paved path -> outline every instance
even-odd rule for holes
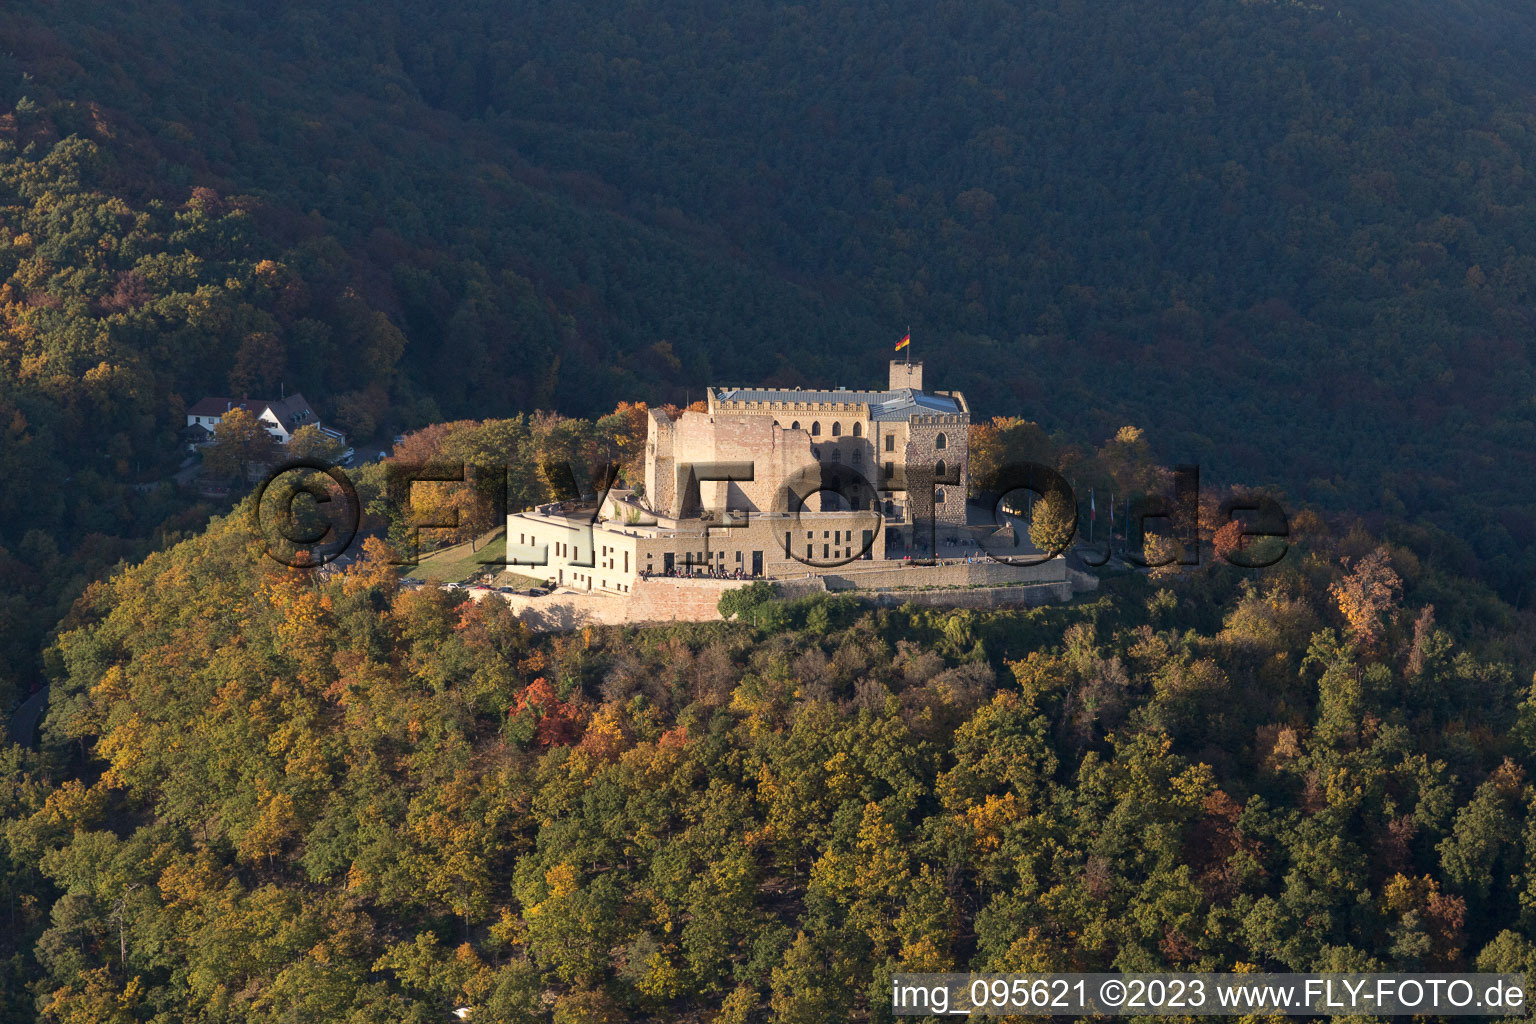
[[[12,719],[10,726],[10,740],[25,746],[31,746],[35,738],[38,724],[46,707],[49,689],[44,687],[21,704]]]
[[[177,485],[186,485],[192,483],[201,472],[203,467],[201,459],[192,459],[182,466],[172,477]]]

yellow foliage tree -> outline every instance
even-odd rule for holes
[[[1402,580],[1390,565],[1386,548],[1379,547],[1355,564],[1352,572],[1343,579],[1332,583],[1329,589],[1348,625],[1349,630],[1354,639],[1366,648],[1374,647],[1381,639],[1389,619],[1402,598]]]

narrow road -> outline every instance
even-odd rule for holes
[[[49,691],[48,687],[44,687],[20,705],[10,723],[10,740],[25,746],[31,746],[36,738],[36,730],[46,706]]]
[[[187,485],[194,481],[202,469],[202,462],[200,458],[193,458],[179,468],[172,478],[177,485]]]

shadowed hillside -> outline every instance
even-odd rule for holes
[[[67,1],[13,5],[0,29],[0,564],[20,585],[0,597],[11,689],[32,677],[39,640],[88,580],[199,523],[209,510],[152,487],[176,469],[181,408],[205,394],[303,389],[326,420],[363,439],[458,416],[509,416],[542,408],[595,416],[626,400],[686,402],[710,382],[857,384],[877,379],[889,345],[910,324],[932,380],[965,390],[980,415],[1023,414],[1050,430],[1095,437],[1138,423],[1162,461],[1199,461],[1209,479],[1266,484],[1386,531],[1428,564],[1481,577],[1518,606],[1536,597],[1536,375],[1532,375],[1536,224],[1531,202],[1535,12],[1515,3],[834,4],[546,3],[192,5]]]

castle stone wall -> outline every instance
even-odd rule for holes
[[[911,510],[910,521],[922,524],[931,515],[935,523],[962,526],[966,523],[966,492],[968,484],[968,427],[963,417],[951,415],[914,416],[908,425],[904,457],[907,470],[908,485],[907,502]],[[938,474],[939,462],[943,463],[943,475]]]
[[[748,585],[747,581],[705,579],[653,579],[636,579],[631,593],[622,595],[599,592],[583,593],[555,593],[540,597],[501,594],[494,591],[475,591],[470,594],[476,600],[503,598],[521,620],[536,632],[566,631],[593,625],[661,624],[678,621],[712,621],[720,619],[718,604],[721,595],[728,590]]]
[[[796,599],[826,592],[844,593],[884,608],[910,603],[946,607],[995,608],[1029,606],[1070,599],[1075,590],[1091,589],[1097,581],[1070,579],[1063,559],[1055,559],[1039,566],[1017,567],[992,562],[910,567],[898,570],[835,573],[775,581],[779,598]],[[473,600],[504,599],[523,622],[537,632],[568,631],[594,625],[636,625],[719,620],[718,601],[725,591],[749,585],[749,581],[730,580],[653,578],[636,580],[631,593],[557,593],[539,597],[501,594],[493,591],[471,591]]]

